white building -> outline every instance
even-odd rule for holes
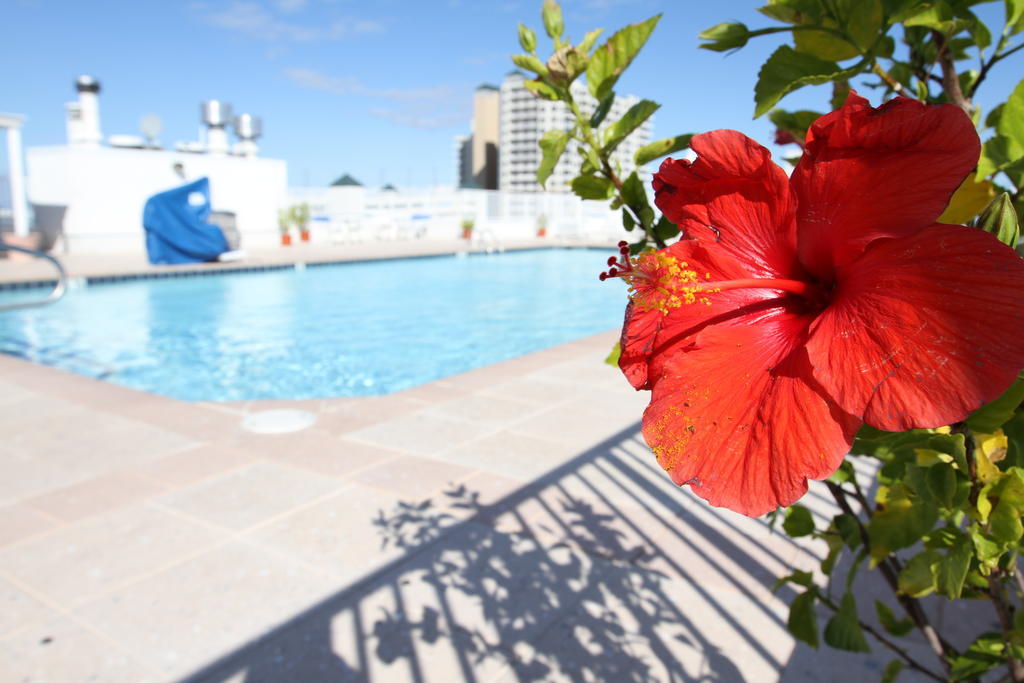
[[[154,116],[142,125],[149,140],[133,135],[109,135],[105,141],[100,125],[99,82],[85,75],[76,81],[78,100],[66,105],[68,144],[27,149],[28,199],[35,213],[37,231],[61,237],[63,251],[70,253],[145,253],[145,235],[142,224],[143,207],[150,196],[204,176],[209,177],[213,211],[233,214],[243,248],[271,246],[278,243],[277,212],[287,201],[287,162],[257,157],[256,139],[261,134],[259,120],[248,115],[232,116],[230,105],[214,101],[204,103],[200,116],[206,125],[204,141],[178,143],[173,150],[161,148],[155,140],[160,122]],[[233,146],[229,145],[227,128],[232,127],[239,139]]]
[[[519,192],[539,192],[543,190],[536,180],[536,173],[541,161],[539,142],[544,133],[554,129],[567,130],[575,123],[572,115],[565,103],[537,98],[528,91],[523,84],[525,77],[521,72],[513,71],[507,75],[500,87],[499,188],[504,191]],[[621,143],[613,153],[613,161],[621,168],[623,179],[635,169],[634,154],[641,147],[651,141],[653,119],[648,119]],[[546,184],[546,190],[550,192],[570,192],[569,183],[579,172],[581,161],[577,141],[571,141]],[[599,103],[589,92],[582,79],[578,79],[571,86],[572,94],[584,115],[591,116]],[[626,111],[641,100],[634,96],[618,96],[615,100],[601,128],[619,119]],[[641,169],[640,177],[646,186],[650,175]]]

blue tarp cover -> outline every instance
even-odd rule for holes
[[[219,226],[206,222],[211,212],[209,180],[205,177],[188,184],[153,195],[145,204],[143,219],[148,257],[151,264],[177,264],[203,262],[216,260],[219,255],[230,249]]]

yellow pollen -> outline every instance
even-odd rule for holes
[[[690,268],[688,263],[661,252],[651,251],[643,253],[632,259],[633,271],[623,276],[628,280],[630,287],[629,294],[635,305],[645,311],[658,311],[664,315],[675,309],[687,304],[699,303],[710,306],[712,300],[700,294],[712,293],[719,290],[706,288],[699,283],[698,273]],[[705,273],[705,279],[710,279],[710,273]]]

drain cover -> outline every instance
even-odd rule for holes
[[[316,415],[307,411],[287,410],[267,410],[249,414],[243,419],[242,428],[250,432],[264,434],[279,434],[295,432],[305,429],[313,425],[316,420]]]

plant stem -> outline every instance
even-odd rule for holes
[[[1007,665],[1011,680],[1017,683],[1024,681],[1024,663],[1014,657],[1011,642],[1011,632],[1014,626],[1013,621],[1012,607],[1005,602],[1005,592],[999,578],[999,573],[994,572],[988,578],[988,592],[1002,628],[1004,641],[1006,649]]]
[[[949,655],[952,650],[951,646],[942,638],[930,623],[919,603],[916,599],[899,592],[897,563],[891,555],[879,561],[877,566],[905,612],[924,636],[929,645],[942,663],[948,674],[950,668]],[[856,520],[861,538],[865,548],[872,548],[868,532],[861,519],[852,511],[844,491],[836,484],[826,481],[827,486],[842,511]]]
[[[663,240],[654,232],[653,225],[647,225],[636,210],[626,202],[623,193],[623,182],[612,169],[609,159],[601,153],[602,149],[589,122],[583,115],[570,92],[565,100],[576,120],[580,130],[584,137],[585,143],[589,145],[601,163],[601,173],[612,182],[616,189],[618,196],[624,207],[628,208],[636,223],[641,226],[648,238],[652,239],[660,250],[667,246]]]
[[[962,91],[954,63],[948,49],[948,42],[946,36],[933,29],[932,34],[936,42],[938,50],[938,58],[943,74],[942,80],[944,92],[951,103],[960,107],[970,117],[973,109],[970,101]]]
[[[912,668],[919,671],[933,679],[939,681],[946,681],[947,679],[933,672],[910,656],[907,651],[891,641],[872,626],[858,619],[859,624],[862,629],[870,634],[880,643],[887,648],[891,650],[901,658]],[[838,612],[838,607],[830,598],[819,594],[819,600],[835,612]]]
[[[1000,41],[991,58],[981,67],[978,77],[973,84],[968,94],[969,97],[973,97],[981,83],[987,76],[992,67],[1001,60],[1024,48],[1024,42],[1003,53],[999,52],[1005,44],[1007,38],[1004,36]]]
[[[914,97],[913,95],[907,95],[905,87],[882,67],[875,60],[872,64],[872,71],[877,75],[895,92],[899,95]]]

